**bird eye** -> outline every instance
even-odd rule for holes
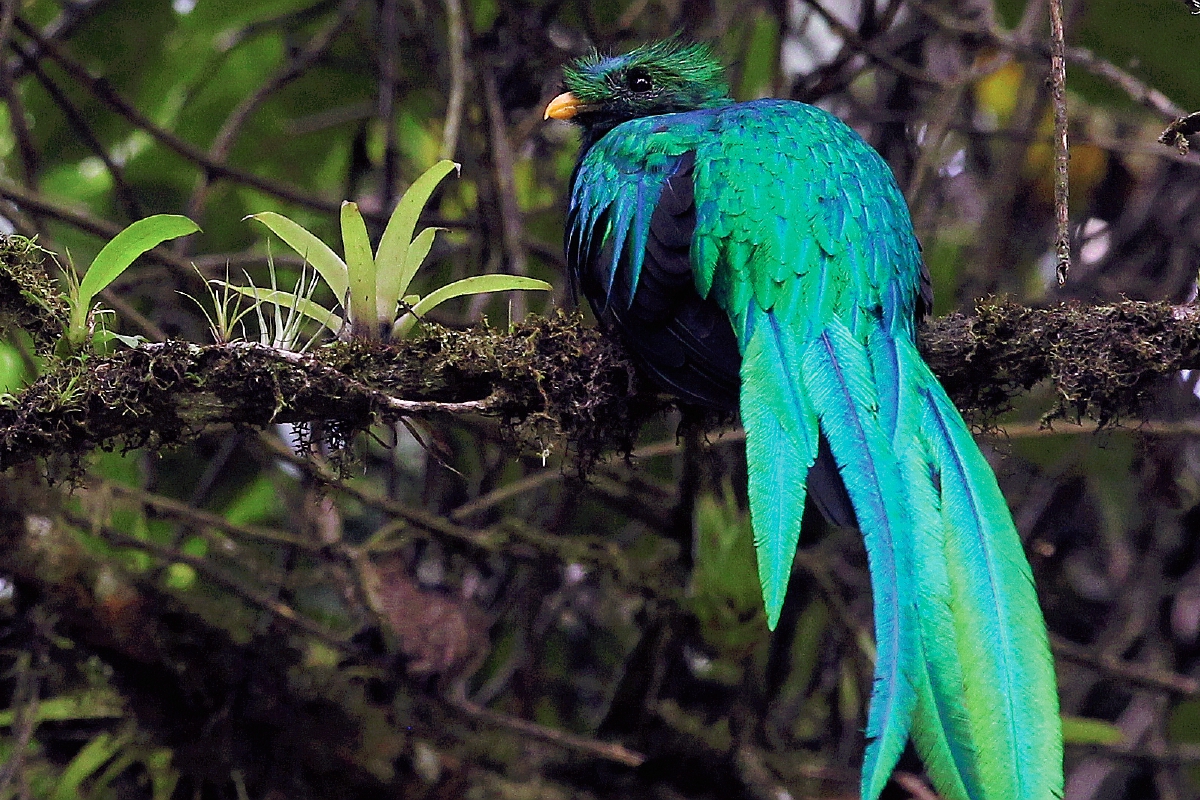
[[[626,77],[626,83],[628,88],[635,93],[643,93],[653,90],[654,86],[648,74],[643,69],[634,69],[629,71]]]

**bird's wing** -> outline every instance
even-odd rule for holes
[[[696,214],[693,192],[694,150],[687,148],[698,125],[685,126],[680,137],[669,131],[654,134],[642,119],[623,127],[598,145],[578,168],[567,228],[567,259],[574,280],[604,325],[620,334],[631,354],[659,385],[688,403],[732,413],[738,406],[740,351],[725,313],[713,299],[700,297],[694,287],[690,257]],[[635,145],[650,140],[658,149],[647,154]]]

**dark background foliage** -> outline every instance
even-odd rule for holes
[[[605,461],[581,481],[571,447],[548,430],[516,442],[487,418],[445,416],[376,428],[334,453],[316,425],[297,458],[295,429],[215,427],[184,448],[97,453],[72,475],[54,459],[3,476],[0,577],[0,798],[452,798],[820,798],[855,797],[873,652],[868,581],[859,536],[809,518],[780,629],[768,637],[757,595],[738,429],[723,421],[704,434],[667,413],[645,425],[632,458]],[[593,46],[615,50],[676,32],[715,44],[739,99],[770,95],[818,103],[845,118],[886,156],[906,193],[933,277],[939,315],[991,293],[1028,305],[1142,299],[1184,303],[1194,297],[1200,256],[1200,162],[1154,141],[1175,115],[1200,108],[1200,18],[1185,0],[1066,1],[1074,267],[1065,288],[1055,284],[1048,8],[1037,0],[788,0],[581,2],[577,0],[175,0],[0,3],[0,223],[81,266],[122,226],[152,212],[188,213],[204,231],[140,262],[102,296],[125,334],[208,342],[207,321],[186,293],[208,304],[202,279],[247,273],[264,286],[269,255],[284,286],[296,280],[301,263],[245,214],[284,212],[337,246],[337,203],[356,200],[376,235],[404,187],[441,156],[463,164],[426,209],[425,222],[444,226],[418,290],[481,272],[511,272],[551,280],[556,294],[470,299],[438,310],[436,323],[458,329],[487,318],[494,327],[569,304],[559,241],[576,134],[541,117],[566,61]],[[983,438],[1027,546],[1054,642],[1067,732],[1068,799],[1200,797],[1200,433],[1194,375],[1163,383],[1144,419],[1096,432],[1094,423],[1039,425],[1056,398],[1042,386],[1019,398]],[[39,368],[20,332],[0,344],[0,376],[13,393]],[[930,798],[917,758],[908,753],[888,796]]]

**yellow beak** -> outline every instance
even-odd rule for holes
[[[580,111],[583,104],[571,92],[566,92],[557,96],[549,103],[544,112],[544,119],[570,120]]]

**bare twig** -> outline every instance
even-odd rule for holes
[[[35,41],[44,53],[55,61],[74,81],[106,104],[133,126],[144,131],[165,147],[216,177],[230,179],[296,205],[336,215],[340,210],[340,203],[324,200],[300,190],[212,160],[205,152],[175,134],[160,127],[147,117],[132,103],[117,93],[107,80],[93,77],[87,69],[69,57],[56,43],[48,41],[31,25],[17,17],[14,23],[18,30]],[[364,210],[364,216],[383,222],[387,217],[382,211],[368,212]]]
[[[93,124],[50,76],[46,72],[23,44],[15,41],[10,45],[63,113],[68,122],[95,156],[101,161],[112,178],[114,187],[128,218],[132,220],[143,216],[141,205],[134,192],[125,179],[123,169],[118,166],[110,155],[108,149],[98,139],[93,129]]]
[[[1185,696],[1194,696],[1200,693],[1200,681],[1187,676],[1163,670],[1156,669],[1147,665],[1128,662],[1108,655],[1097,655],[1087,648],[1056,635],[1051,634],[1051,646],[1055,655],[1137,685],[1158,689]]]
[[[400,42],[399,21],[399,0],[383,0],[375,4],[378,15],[377,29],[378,43],[377,51],[378,77],[377,118],[382,124],[384,141],[381,180],[378,202],[382,209],[391,209],[398,190],[399,158],[396,125],[399,70],[397,61]]]
[[[40,664],[33,664],[34,654],[26,652],[19,654],[15,668],[16,684],[12,699],[12,706],[16,711],[14,722],[16,736],[9,758],[0,769],[0,795],[8,796],[8,790],[13,780],[22,774],[32,738],[38,722],[41,677],[39,673]]]
[[[483,71],[482,78],[487,113],[490,149],[499,209],[501,213],[502,232],[507,260],[508,271],[512,274],[523,275],[527,273],[527,256],[524,246],[523,223],[516,195],[514,168],[514,157],[494,74],[490,71]],[[512,300],[512,318],[518,320],[524,317],[526,305],[523,293],[517,293]],[[479,300],[486,300],[485,296],[481,295]]]
[[[38,153],[27,121],[25,105],[17,88],[13,67],[6,61],[0,73],[0,90],[9,109],[9,121],[20,158],[24,183],[35,191],[38,183]],[[14,19],[12,12],[12,2],[4,2],[4,20],[6,21],[11,45],[11,26]]]
[[[66,207],[43,197],[12,182],[0,179],[0,197],[4,197],[25,211],[67,223],[97,237],[108,240],[114,237],[122,230],[121,226],[78,210]],[[185,260],[174,256],[166,247],[157,247],[147,252],[144,257],[169,268],[175,274],[192,284],[196,281],[196,274]]]
[[[610,761],[631,768],[641,766],[647,758],[642,754],[615,743],[608,743],[550,728],[480,706],[461,696],[452,700],[453,705],[470,717],[478,721],[508,729],[515,732],[561,748]]]
[[[1054,197],[1056,221],[1056,238],[1055,245],[1057,281],[1060,286],[1065,284],[1071,261],[1068,210],[1069,187],[1068,178],[1068,118],[1065,91],[1065,40],[1062,5],[1062,0],[1049,0],[1052,36],[1051,41],[1051,79],[1055,126],[1055,166]]]
[[[181,502],[134,487],[102,479],[97,485],[106,491],[125,497],[153,510],[160,516],[173,518],[196,527],[209,527],[238,539],[293,547],[308,553],[320,553],[323,547],[321,543],[308,541],[277,530],[235,524],[218,515],[206,512]]]
[[[165,563],[178,563],[187,565],[208,580],[233,592],[250,604],[267,612],[300,630],[339,650],[346,646],[345,639],[297,612],[262,589],[248,585],[242,580],[215,566],[210,559],[187,554],[178,549],[149,540],[131,536],[110,526],[69,513],[64,513],[64,519],[72,525],[101,537],[113,545],[140,550],[161,560]]]
[[[922,85],[937,87],[943,87],[944,83],[939,79],[921,70],[885,51],[872,41],[865,40],[852,28],[843,23],[839,18],[820,3],[813,0],[806,4],[815,10],[828,26],[850,46],[866,55],[872,60],[892,71]]]
[[[228,116],[215,136],[208,152],[208,159],[214,163],[224,163],[239,132],[253,113],[267,98],[302,75],[329,47],[333,39],[344,26],[358,6],[361,0],[344,0],[325,25],[301,48],[294,53],[285,66],[264,82],[252,93],[243,98]],[[214,173],[206,170],[200,176],[187,208],[188,216],[197,216],[203,207]]]
[[[447,105],[441,145],[441,158],[446,159],[453,159],[457,148],[458,135],[463,113],[468,72],[466,55],[467,43],[467,29],[461,0],[444,0],[448,30],[449,67],[451,84],[447,99]]]
[[[1136,102],[1148,109],[1166,118],[1182,116],[1186,112],[1161,92],[1149,86],[1115,65],[1095,55],[1089,50],[1079,47],[1068,47],[1065,53],[1067,60],[1078,65],[1090,73],[1109,81],[1123,90]]]
[[[939,800],[939,795],[931,789],[927,783],[918,775],[902,770],[898,770],[893,773],[892,780],[910,794],[912,800]]]

